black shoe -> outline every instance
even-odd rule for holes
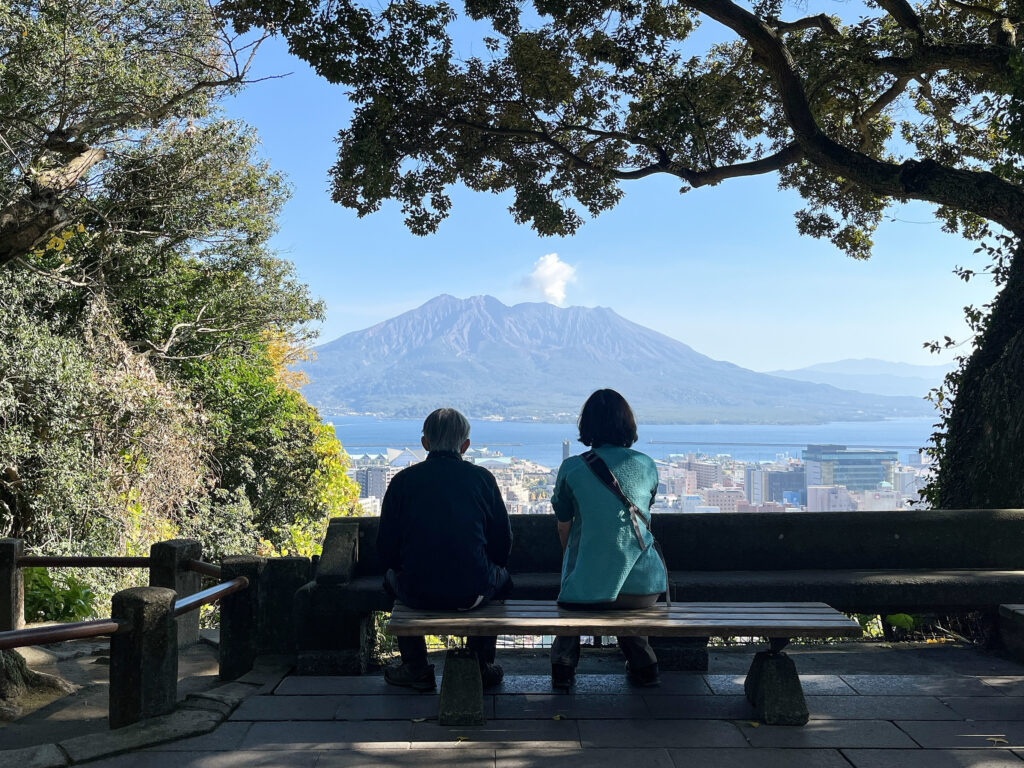
[[[433,691],[436,687],[436,683],[433,664],[421,669],[415,670],[404,663],[396,666],[390,666],[384,669],[384,679],[389,684],[397,686],[411,688],[418,691]]]
[[[626,662],[626,672],[627,678],[632,685],[638,687],[655,687],[660,685],[659,668],[657,663],[632,671],[630,664]]]
[[[480,668],[483,689],[491,688],[500,685],[504,678],[503,668],[499,665],[492,663],[484,663]]]
[[[553,688],[561,690],[568,690],[575,684],[575,668],[567,664],[557,663],[552,663],[551,668],[551,683]]]

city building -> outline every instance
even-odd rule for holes
[[[823,512],[844,511],[857,511],[857,505],[846,487],[839,485],[813,486],[809,485],[807,489],[807,511]]]
[[[849,448],[839,445],[826,444],[822,445],[810,445],[803,451],[808,497],[807,504],[810,509],[809,493],[812,486],[842,486],[851,491],[875,490],[883,482],[893,483],[893,470],[898,458],[896,451],[879,449]]]
[[[685,458],[679,455],[673,455],[669,457],[671,463],[681,475],[687,478],[688,492],[692,492],[698,489],[710,488],[723,483],[723,470],[722,465],[718,463],[698,460],[695,454],[688,454]]]
[[[401,468],[388,465],[377,465],[357,468],[354,473],[354,478],[360,487],[360,498],[373,497],[382,499],[391,480]]]
[[[693,494],[689,494],[683,496],[677,500],[677,506],[682,513],[692,513],[697,512],[697,508],[703,505],[704,501],[699,495]]]
[[[703,490],[703,494],[706,506],[718,507],[719,511],[725,513],[736,513],[738,504],[745,500],[743,490],[738,488],[715,488]]]
[[[765,465],[746,465],[744,476],[744,485],[747,501],[754,506],[763,505],[770,502],[784,502],[789,491],[799,493],[797,505],[806,504],[806,470],[802,467],[779,468],[775,465],[763,466]]]

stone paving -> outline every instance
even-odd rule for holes
[[[813,718],[805,727],[771,727],[757,724],[740,691],[750,649],[719,650],[712,657],[709,673],[664,673],[661,688],[638,690],[627,686],[615,658],[586,667],[599,673],[581,674],[573,694],[553,693],[539,653],[527,664],[512,662],[505,683],[484,699],[489,722],[481,727],[441,727],[436,723],[437,696],[387,687],[378,675],[357,678],[289,676],[263,695],[248,697],[225,722],[209,734],[93,763],[98,768],[161,768],[259,766],[350,768],[376,766],[445,766],[503,768],[552,765],[561,768],[704,768],[998,768],[1024,765],[1024,666],[966,649],[867,650],[794,650]]]

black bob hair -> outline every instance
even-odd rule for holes
[[[601,445],[612,445],[626,447],[632,446],[638,439],[636,422],[631,407],[622,395],[611,389],[600,389],[591,394],[584,404],[578,420],[579,442],[590,447],[597,447]]]

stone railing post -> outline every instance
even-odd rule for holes
[[[160,587],[138,587],[119,591],[112,598],[112,618],[130,623],[131,631],[112,635],[110,645],[109,723],[111,728],[119,728],[144,719],[169,713],[175,709],[178,665],[176,629],[173,613],[176,596],[173,590]]]
[[[4,538],[0,540],[0,631],[18,630],[24,627],[24,583],[22,571],[17,564],[18,558],[24,555],[24,543],[22,539]]]
[[[296,592],[307,582],[310,566],[309,558],[295,556],[268,559],[259,583],[258,612],[259,653],[264,654],[292,654],[296,653],[294,610]]]
[[[340,599],[338,587],[350,583],[355,573],[359,558],[360,521],[356,518],[332,518],[329,524],[314,580],[301,587],[295,595],[295,620],[299,675],[357,675],[365,673],[372,650],[374,635],[373,616],[371,612],[346,610],[344,600]]]
[[[249,587],[225,597],[221,602],[221,621],[219,650],[220,664],[220,678],[227,681],[234,680],[251,670],[255,659],[260,651],[261,639],[259,635],[259,605],[260,585],[266,562],[265,558],[249,555],[225,556],[222,561],[222,581],[229,581],[239,576],[245,576],[249,581]]]
[[[149,585],[155,587],[162,587],[175,590],[178,598],[186,597],[199,591],[201,587],[201,575],[185,568],[187,560],[202,560],[202,545],[196,540],[178,539],[154,543],[150,550],[150,562]],[[179,649],[193,645],[199,641],[199,626],[200,610],[195,610],[176,618],[178,643]]]
[[[337,517],[330,519],[318,565],[316,578],[317,582],[327,584],[345,584],[351,582],[359,557],[359,522],[357,518],[345,518]]]

